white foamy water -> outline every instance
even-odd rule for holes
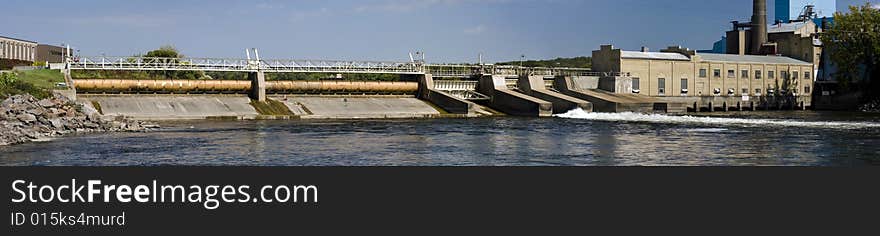
[[[807,121],[789,120],[767,119],[732,118],[712,117],[682,116],[663,115],[661,114],[621,113],[599,113],[587,112],[581,109],[575,109],[563,114],[555,115],[556,117],[574,119],[596,120],[601,121],[618,121],[635,122],[658,123],[685,124],[735,125],[738,126],[775,126],[798,127],[825,128],[848,129],[876,128],[880,128],[880,123],[868,122],[850,122],[828,121]]]
[[[728,131],[728,129],[718,128],[697,128],[695,129],[688,129],[687,131],[691,132],[704,133],[718,133]]]

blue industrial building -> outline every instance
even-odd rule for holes
[[[786,23],[792,20],[797,20],[804,10],[807,5],[812,5],[816,14],[815,18],[818,19],[825,17],[831,18],[835,12],[837,12],[837,0],[775,0],[775,20],[778,22]]]

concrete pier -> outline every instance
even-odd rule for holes
[[[626,112],[649,113],[654,112],[654,103],[656,100],[648,97],[640,96],[629,96],[618,94],[600,89],[598,89],[600,79],[596,77],[581,77],[562,76],[554,78],[554,87],[563,94],[586,101],[590,102],[594,112]]]
[[[419,84],[419,88],[418,97],[423,100],[430,102],[433,104],[450,113],[457,114],[467,114],[471,115],[476,113],[475,109],[478,105],[469,101],[456,97],[444,92],[435,89],[433,78],[431,74],[427,74],[418,78]]]
[[[265,79],[265,75],[261,70],[256,72],[252,72],[248,73],[249,80],[251,81],[251,86],[250,97],[251,99],[263,102],[266,101],[266,87],[267,87]]]
[[[505,76],[500,76],[484,75],[479,78],[479,84],[477,89],[480,93],[491,97],[487,104],[490,107],[504,113],[512,115],[521,116],[548,117],[553,115],[553,104],[549,102],[510,90],[507,86]]]
[[[592,111],[592,105],[590,102],[556,92],[548,90],[545,83],[543,76],[520,76],[517,83],[520,91],[527,95],[546,101],[553,103],[553,113],[564,113],[577,108],[587,111]]]

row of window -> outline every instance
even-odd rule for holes
[[[750,77],[749,70],[741,70],[740,77],[746,79]],[[699,74],[699,78],[707,78],[707,69],[700,69]],[[762,79],[762,70],[755,70],[754,75],[754,79]],[[727,70],[727,78],[736,78],[735,70]],[[713,75],[716,79],[721,77],[721,69],[714,69]],[[785,79],[788,79],[789,77],[788,71],[780,71],[780,75]],[[767,71],[768,78],[773,79],[775,78],[775,71]],[[798,71],[793,71],[790,76],[794,79],[798,79],[799,75]],[[811,72],[804,72],[804,79],[811,79]]]
[[[804,92],[808,94],[811,93],[811,87],[807,86],[804,87]],[[762,95],[762,90],[760,89],[755,89],[755,95],[758,96]],[[731,88],[728,91],[728,95],[735,95],[735,89]],[[741,95],[748,95],[748,89],[744,88],[743,87]],[[719,95],[721,92],[720,88],[719,90],[717,87],[714,91],[715,95]],[[772,89],[768,89],[768,93],[775,93],[774,89],[770,88]],[[794,89],[792,92],[796,94],[798,93],[798,89]]]
[[[666,82],[665,78],[658,78],[658,95],[665,95],[666,91]],[[640,93],[640,78],[632,78],[632,87],[633,93]],[[681,94],[685,95],[688,94],[688,79],[680,79],[681,87]],[[804,87],[804,93],[811,93],[811,90],[809,86]],[[735,89],[731,88],[728,91],[728,95],[735,95]],[[761,89],[755,89],[755,95],[760,96],[761,94]],[[713,91],[717,95],[721,94],[721,89],[717,88]],[[742,95],[748,95],[748,89],[744,88],[742,90]],[[771,88],[767,91],[772,93],[774,92]],[[792,93],[797,93],[796,88]]]

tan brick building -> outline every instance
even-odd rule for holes
[[[632,91],[614,91],[619,94],[627,92],[656,97],[744,97],[760,97],[770,95],[794,95],[798,97],[809,96],[813,88],[814,68],[812,63],[781,56],[766,56],[696,53],[695,51],[679,47],[670,47],[659,52],[639,51],[627,51],[616,49],[609,45],[603,45],[600,50],[593,51],[593,70],[599,72],[626,72],[630,73]]]

